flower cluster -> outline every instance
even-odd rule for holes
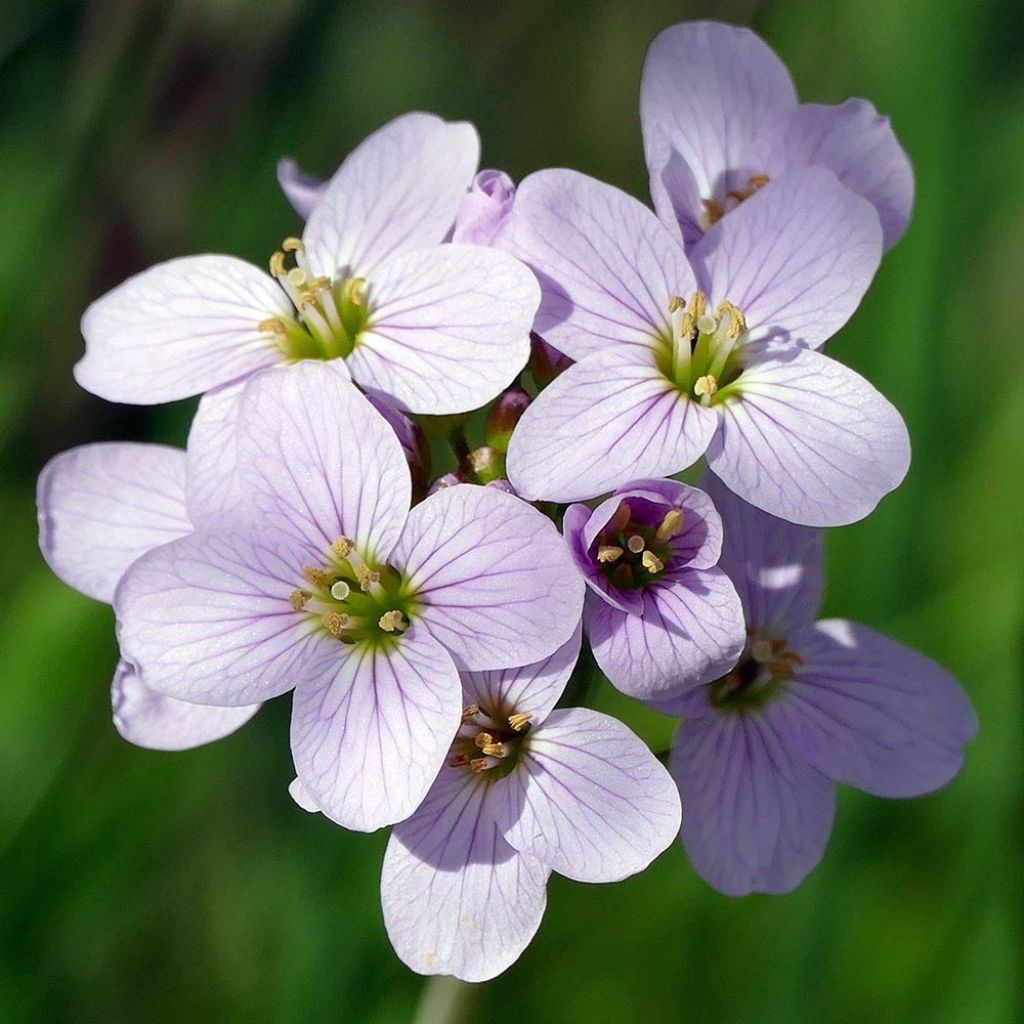
[[[230,256],[182,257],[142,272],[91,304],[81,320],[87,351],[75,371],[80,385],[111,402],[157,403],[201,394],[186,450],[136,443],[91,444],[56,456],[38,479],[40,543],[49,565],[71,586],[114,607],[121,657],[111,689],[115,726],[127,740],[145,747],[180,750],[225,736],[289,690],[295,803],[356,831],[393,826],[381,880],[384,920],[397,953],[413,970],[481,981],[512,964],[541,923],[550,871],[589,883],[618,880],[643,869],[679,835],[695,871],[724,894],[791,891],[820,859],[830,831],[837,781],[889,798],[929,793],[956,775],[976,725],[968,697],[939,665],[856,623],[815,619],[822,598],[822,529],[862,519],[904,478],[910,456],[902,417],[871,384],[821,349],[858,308],[884,253],[906,229],[914,190],[909,164],[888,123],[863,99],[833,107],[798,103],[786,68],[750,31],[710,22],[675,25],[653,41],[643,73],[640,111],[654,207],[574,170],[537,170],[516,187],[504,172],[478,169],[479,144],[474,127],[418,112],[391,121],[360,144],[325,183],[282,160],[278,180],[305,226],[271,252],[267,271]],[[656,754],[621,722],[584,706],[598,670],[618,690],[682,720],[672,750]],[[453,464],[431,468],[447,440]]]

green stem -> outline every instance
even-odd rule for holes
[[[468,1021],[475,991],[472,986],[454,977],[443,975],[436,975],[428,979],[424,986],[411,1024],[461,1024]]]
[[[462,468],[469,454],[469,449],[467,440],[465,434],[464,427],[460,425],[448,433],[448,442],[456,458],[457,463],[459,468]]]

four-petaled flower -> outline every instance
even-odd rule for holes
[[[749,29],[720,23],[695,21],[674,26],[661,33],[649,47],[641,82],[640,111],[652,199],[663,222],[680,231],[688,245],[697,242],[708,228],[757,191],[789,171],[814,165],[832,171],[845,186],[868,199],[878,211],[887,250],[899,240],[908,225],[915,187],[910,163],[886,119],[865,99],[852,99],[840,105],[800,104],[787,69],[771,49]]]
[[[682,842],[696,870],[710,885],[731,896],[756,891],[779,893],[793,890],[820,860],[831,830],[837,781],[883,797],[912,797],[936,790],[955,776],[962,766],[963,747],[976,733],[975,711],[958,683],[934,661],[861,625],[842,619],[815,621],[823,590],[821,533],[775,519],[746,504],[709,475],[704,483],[723,519],[725,538],[720,564],[729,574],[743,599],[749,640],[739,664],[719,680],[660,707],[685,717],[673,746],[670,767],[680,788],[683,806]]]
[[[627,694],[646,700],[663,698],[717,678],[734,665],[745,644],[743,612],[734,586],[717,564],[722,544],[722,524],[709,498],[698,489],[670,480],[641,480],[621,489],[593,510],[579,503],[566,510],[563,529],[572,554],[589,587],[585,615],[588,637],[598,664],[611,683]]]
[[[529,354],[529,329],[539,298],[534,276],[504,252],[444,243],[476,169],[479,145],[475,130],[468,123],[446,123],[432,114],[412,113],[390,122],[359,145],[315,198],[301,238],[288,238],[270,260],[270,274],[234,256],[206,255],[179,258],[143,271],[92,304],[81,319],[87,352],[74,370],[82,387],[114,402],[149,403],[181,399],[242,378],[264,367],[306,359],[336,360],[361,384],[390,395],[411,412],[454,413],[476,409],[497,395],[523,367]]]
[[[547,169],[523,181],[499,242],[536,269],[544,291],[535,330],[577,362],[549,385],[527,409],[508,447],[508,478],[524,498],[563,501],[587,499],[639,477],[675,475],[706,453],[708,463],[735,493],[777,516],[809,525],[838,525],[862,518],[903,479],[909,464],[909,440],[899,412],[862,377],[816,350],[852,315],[876,270],[881,254],[881,232],[874,208],[823,169],[791,171],[713,226],[687,257],[681,244],[647,207],[621,191],[573,171]]]
[[[465,485],[437,493],[410,510],[410,476],[400,444],[387,424],[355,388],[329,365],[310,362],[258,375],[248,382],[238,403],[236,436],[239,494],[231,515],[198,517],[196,532],[146,553],[129,568],[114,597],[122,650],[149,688],[180,699],[230,706],[265,700],[294,688],[291,737],[297,775],[321,808],[341,824],[366,831],[400,820],[413,811],[431,785],[457,728],[462,705],[457,668],[486,669],[529,663],[547,656],[568,639],[580,619],[584,587],[552,522],[529,505],[499,490]]]

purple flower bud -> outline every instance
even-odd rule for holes
[[[528,365],[531,374],[539,387],[545,387],[564,371],[572,365],[573,360],[547,343],[541,336],[531,331],[531,352]]]
[[[456,218],[452,241],[458,243],[468,243],[485,246],[492,245],[512,209],[516,189],[512,179],[500,170],[483,170],[477,174],[469,191],[463,199]]]
[[[521,386],[513,385],[497,398],[488,412],[486,423],[486,444],[500,453],[507,452],[508,442],[517,423],[531,400],[529,395]]]

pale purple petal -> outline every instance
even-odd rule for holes
[[[718,406],[722,416],[721,429],[712,440],[707,451],[708,466],[740,497],[773,515],[804,525],[833,526],[855,522],[870,513],[882,498],[902,482],[910,463],[910,441],[900,413],[866,380],[836,361],[810,349],[779,354],[766,353],[744,371],[736,386],[739,396]]]
[[[452,238],[452,242],[485,245],[492,245],[512,209],[516,191],[515,184],[507,174],[501,171],[490,169],[477,173],[470,190],[463,198],[458,211]]]
[[[327,185],[310,214],[303,235],[310,263],[318,275],[371,277],[385,259],[394,254],[441,243],[451,230],[461,201],[476,171],[480,144],[474,127],[466,122],[446,122],[431,113],[409,113],[390,122],[369,136],[349,155]]]
[[[578,624],[573,636],[545,660],[516,668],[477,672],[462,673],[463,689],[471,703],[475,703],[499,723],[512,714],[529,714],[531,727],[536,727],[546,719],[562,694],[576,665],[581,647],[582,629]]]
[[[882,237],[877,213],[870,203],[843,186],[831,172],[816,167],[789,171],[747,200],[711,228],[691,253],[691,261],[701,284],[714,304],[727,299],[743,311],[751,338],[793,339],[817,347],[839,330],[858,307],[878,267],[882,253]]]
[[[719,565],[731,578],[741,598],[748,626],[773,637],[784,638],[793,630],[813,621],[821,605],[824,579],[822,534],[820,530],[793,524],[765,513],[739,498],[712,473],[706,472],[700,483],[712,498],[721,516],[725,531],[725,539]]]
[[[685,570],[642,589],[643,606],[640,615],[625,613],[605,603],[593,605],[586,624],[595,659],[611,683],[625,693],[643,700],[662,700],[722,676],[734,666],[743,649],[746,637],[742,606],[730,579],[719,569]]]
[[[118,637],[124,657],[135,665],[147,687],[179,699],[230,706],[248,705],[281,694],[305,679],[316,678],[337,654],[339,643],[315,632],[310,620],[292,607],[287,598],[303,582],[300,569],[309,556],[300,548],[286,546],[280,538],[250,537],[240,532],[219,534],[195,533],[154,550],[135,561],[120,583],[113,602],[119,623]]]
[[[88,306],[80,324],[86,343],[86,354],[75,366],[75,378],[83,388],[110,401],[134,404],[160,403],[188,397],[282,361],[282,354],[272,334],[258,328],[267,317],[290,317],[294,311],[282,289],[268,274],[240,259],[216,254],[178,258],[158,265],[131,278]]]
[[[237,461],[237,445],[236,428],[241,396],[248,381],[243,380],[208,391],[201,397],[189,431],[187,448],[188,452],[185,486],[185,499],[191,521],[197,525],[208,520],[214,522],[238,507],[240,499],[240,484]]]
[[[401,530],[411,501],[410,473],[400,444],[392,429],[334,363],[304,361],[281,370],[261,375],[248,384],[241,401],[238,423],[238,457],[242,472],[243,497],[277,529],[322,552],[342,535],[355,541],[363,557],[385,561]]]
[[[845,186],[867,199],[875,206],[881,221],[886,249],[894,245],[902,236],[909,220],[914,196],[914,178],[910,161],[896,138],[888,118],[880,115],[871,103],[862,99],[851,99],[840,105],[803,104],[796,111],[780,146],[790,167],[802,164],[823,166],[836,174]]]
[[[405,570],[421,604],[414,616],[454,655],[461,670],[482,670],[527,664],[546,658],[570,639],[581,617],[584,584],[571,562],[567,548],[550,519],[516,497],[491,488],[463,484],[436,492],[412,510],[394,553],[394,563]]]
[[[703,454],[718,424],[715,413],[690,399],[667,381],[655,364],[653,352],[632,346],[593,355],[567,369],[530,404],[513,433],[508,452],[508,477],[518,493],[531,500],[542,499],[565,502],[589,499],[639,477],[669,476],[688,467]]]
[[[296,776],[289,785],[288,791],[293,800],[301,809],[311,813],[320,813],[321,809],[319,805],[303,784],[301,780]]]
[[[301,218],[307,219],[326,187],[326,182],[302,171],[294,159],[282,158],[278,161],[276,170],[278,182],[288,201]]]
[[[624,343],[651,346],[652,339],[669,335],[668,302],[674,296],[688,297],[697,285],[680,243],[645,205],[620,190],[575,171],[554,169],[531,174],[520,185],[513,210],[499,243],[529,265],[537,274],[542,286],[541,306],[534,328],[545,340],[574,359]]]
[[[462,770],[444,768],[420,809],[394,829],[385,854],[381,882],[381,900],[387,934],[401,960],[420,974],[450,974],[467,981],[486,981],[514,963],[538,929],[545,907],[548,869],[535,859],[515,852],[500,835],[489,808],[495,797],[495,786],[480,781]]]
[[[259,704],[236,707],[221,707],[190,703],[165,696],[147,688],[141,681],[137,672],[128,662],[120,660],[111,686],[111,698],[114,726],[123,738],[138,746],[155,750],[178,751],[194,748],[227,736],[249,721],[259,708]]]
[[[955,679],[934,661],[861,625],[842,620],[826,620],[792,634],[788,644],[803,660],[786,686],[785,698],[768,707],[778,732],[816,768],[833,779],[884,797],[916,796],[937,789],[954,777],[963,765],[963,745],[975,735],[978,723],[969,699]]]
[[[574,708],[553,711],[543,724],[527,735],[523,758],[499,794],[507,798],[497,817],[507,841],[520,852],[534,856],[562,875],[584,882],[613,882],[640,871],[671,844],[680,827],[679,797],[670,775],[641,740],[617,719],[588,709]]]
[[[763,715],[756,713],[716,713],[684,721],[674,743],[670,767],[678,785],[683,803],[682,841],[695,870],[712,886],[727,895],[738,896],[753,892],[785,893],[794,889],[820,860],[830,833],[835,803],[835,785],[784,744]]]
[[[683,156],[671,143],[671,127],[656,127],[652,125],[649,131],[645,130],[645,153],[650,175],[650,191],[654,208],[660,220],[672,231],[678,231],[687,250],[699,241],[709,223],[695,174]]]
[[[323,813],[345,827],[367,832],[406,818],[419,805],[441,767],[460,722],[462,695],[458,674],[449,654],[421,627],[414,625],[389,645],[338,645],[338,663],[320,678],[299,684],[294,695],[291,729],[292,758],[304,788]]]
[[[191,532],[184,501],[185,453],[162,445],[111,442],[91,444],[71,449],[49,460],[36,483],[40,549],[49,566],[62,580],[88,596],[110,603],[117,583],[132,562],[144,552]]]
[[[653,195],[662,215],[671,214],[660,173],[674,149],[692,172],[698,196],[724,206],[728,190],[745,190],[752,175],[773,173],[775,144],[797,105],[795,90],[786,68],[769,47],[749,29],[708,21],[691,21],[668,28],[655,39],[648,50],[641,79],[640,113]],[[704,221],[704,210],[698,206],[687,211],[692,222]]]
[[[505,252],[473,246],[451,244],[402,254],[383,262],[369,285],[370,320],[347,364],[356,380],[390,394],[411,412],[441,414],[471,411],[494,399],[524,367],[529,355],[529,333],[541,294],[531,271]]]

